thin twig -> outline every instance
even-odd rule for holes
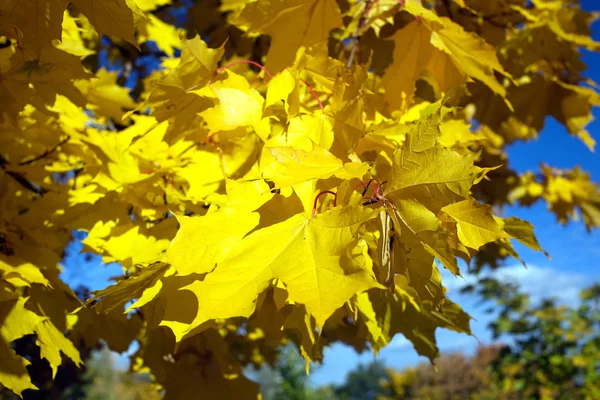
[[[221,73],[226,69],[241,63],[250,64],[261,69],[263,71],[269,76],[269,80],[273,78],[272,74],[261,64],[255,61],[242,59],[243,60],[237,60],[219,68],[216,72],[216,74],[220,74]]]
[[[350,54],[346,67],[346,69],[350,69],[354,60],[359,44],[360,37],[359,34],[364,27],[371,7],[371,0],[365,0],[365,8],[360,18],[357,26],[354,32],[352,40],[353,40],[352,48]]]
[[[316,196],[314,201],[313,208],[311,216],[313,217],[316,215],[317,205],[318,198],[325,194],[330,194],[334,195],[333,204],[335,208],[337,205],[337,193],[330,191],[324,191],[322,192],[321,192]]]
[[[23,161],[18,164],[20,166],[27,165],[33,163],[50,155],[56,151],[59,147],[63,145],[69,140],[70,140],[70,136],[68,136],[63,140],[61,141],[53,147],[51,149],[47,150],[43,153],[29,160]]]
[[[304,79],[300,78],[299,79],[307,88],[311,94],[316,100],[322,112],[324,113],[324,107],[319,97],[315,91],[310,84],[307,83]]]
[[[30,181],[26,178],[20,173],[12,171],[6,170],[6,166],[11,164],[0,154],[0,170],[4,171],[5,173],[26,189],[32,192],[37,194],[42,195],[48,191],[36,183]]]
[[[21,174],[13,171],[3,170],[7,175],[11,177],[23,187],[28,190],[32,192],[37,194],[42,195],[48,192],[48,190],[35,183],[30,181]]]

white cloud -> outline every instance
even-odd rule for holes
[[[408,340],[402,335],[401,334],[397,334],[388,344],[385,348],[386,350],[390,350],[394,351],[403,350],[410,348],[412,348],[412,343]]]
[[[530,295],[532,301],[537,302],[545,298],[553,297],[563,304],[572,305],[577,304],[578,300],[579,291],[592,283],[589,276],[581,273],[577,273],[570,271],[566,272],[555,268],[530,265],[526,268],[519,264],[502,268],[492,272],[483,273],[481,277],[494,277],[504,281],[510,281],[518,284],[523,292]],[[456,278],[446,271],[442,272],[444,284],[452,294],[456,293],[465,285],[477,283],[477,277],[466,273],[464,278]]]
[[[529,294],[534,302],[545,298],[552,297],[556,298],[562,303],[570,305],[574,305],[578,303],[579,291],[591,283],[589,277],[580,273],[566,272],[553,268],[530,266],[526,269],[521,266],[514,266],[499,271],[495,275],[500,278],[513,281],[519,283],[523,291]]]

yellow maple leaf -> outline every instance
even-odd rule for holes
[[[147,20],[141,21],[138,28],[139,36],[138,36],[140,44],[150,40],[154,41],[159,49],[161,50],[170,57],[174,56],[175,49],[180,49],[181,45],[180,32],[173,26],[164,22],[152,14],[150,14]]]
[[[273,73],[279,72],[294,61],[297,50],[301,47],[308,47],[322,42],[326,42],[331,30],[342,25],[341,13],[335,0],[260,0],[255,2],[249,2],[233,19],[233,23],[251,33],[258,33],[270,35],[272,40],[265,67]]]
[[[137,5],[141,10],[146,12],[155,10],[158,7],[170,4],[172,3],[172,0],[135,0],[135,1]]]
[[[273,181],[279,187],[285,187],[311,180],[318,179],[326,179],[333,176],[343,179],[361,178],[365,174],[369,167],[367,163],[351,162],[345,164],[339,159],[325,149],[315,144],[314,144],[311,151],[306,151],[289,147],[278,147],[266,148],[275,161],[269,164],[265,161],[262,168],[263,170],[262,175],[264,179]]]
[[[71,2],[68,0],[5,0],[0,3],[0,14],[1,18],[0,23],[3,33],[16,39],[21,39],[15,33],[17,30],[21,32],[23,39],[21,46],[26,54],[36,59],[40,54],[42,50],[50,45],[53,39],[61,39],[63,15],[67,6]],[[7,29],[12,25],[13,29]]]
[[[84,106],[85,102],[84,98],[74,85],[73,80],[78,79],[85,79],[91,77],[84,70],[78,57],[63,51],[50,45],[40,50],[39,57],[29,60],[20,59],[13,66],[12,62],[8,71],[4,71],[0,79],[0,92],[2,96],[1,103],[4,111],[14,115],[23,110],[28,102],[43,110],[46,105],[53,105],[58,95],[64,95],[73,103],[79,106]],[[11,58],[17,57],[19,53],[14,53]]]
[[[34,283],[36,283],[48,286],[51,285],[49,281],[35,265],[25,261],[16,256],[8,257],[0,253],[0,278],[8,282],[17,287],[29,286]]]
[[[103,243],[96,243],[96,248],[103,251],[108,255],[103,258],[104,262],[110,262],[117,261],[126,268],[135,265],[142,263],[150,263],[158,259],[167,248],[169,241],[166,239],[158,239],[151,235],[140,232],[139,226],[134,226],[123,232],[125,227],[119,227],[111,231],[111,236]]]
[[[96,79],[76,81],[75,86],[87,97],[88,103],[88,108],[93,109],[98,116],[110,117],[119,122],[126,111],[135,108],[135,103],[130,96],[128,89],[117,84],[118,73],[106,71],[105,69],[101,69],[96,72]]]
[[[200,274],[210,272],[227,257],[227,255],[239,245],[243,237],[259,223],[259,215],[255,213],[250,213],[233,209],[226,208],[206,215],[193,217],[181,216],[177,217],[181,227],[165,253],[164,261],[175,267],[179,275],[186,275],[194,273]]]
[[[402,149],[395,154],[391,180],[389,182],[386,189],[386,196],[393,201],[397,201],[396,207],[403,202],[415,201],[419,204],[424,206],[435,214],[444,206],[464,199],[469,196],[469,191],[476,177],[476,171],[473,167],[475,155],[463,155],[430,142],[427,138],[419,133],[418,128],[408,135]]]
[[[266,111],[269,107],[278,105],[282,102],[289,117],[293,117],[298,114],[300,105],[298,97],[299,95],[298,90],[298,80],[289,69],[285,69],[274,76],[269,82],[264,107]]]
[[[0,339],[0,358],[2,361],[2,367],[0,370],[0,383],[4,386],[18,395],[22,398],[21,394],[24,390],[31,389],[38,389],[31,381],[26,366],[30,364],[30,362],[16,354],[9,344]]]
[[[6,299],[4,295],[0,302],[0,320],[3,321],[0,330],[0,358],[3,366],[0,370],[0,383],[19,394],[26,389],[37,389],[32,383],[25,367],[30,363],[23,358],[18,356],[10,346],[11,342],[24,336],[33,333],[36,326],[48,318],[39,316],[25,307],[28,298],[21,297],[16,299]]]
[[[481,204],[474,200],[466,200],[446,206],[441,210],[449,215],[457,221],[458,233],[458,237],[464,245],[477,250],[482,246],[488,243],[504,238],[508,237],[499,223],[494,220],[491,211],[491,206],[487,205]]]
[[[36,325],[35,332],[37,336],[36,344],[40,347],[40,356],[48,361],[52,370],[53,379],[56,375],[58,367],[62,364],[62,359],[61,352],[71,359],[77,366],[83,365],[79,352],[75,347],[72,342],[63,335],[52,322],[46,320]]]
[[[179,290],[191,292],[198,300],[194,320],[188,323],[170,319],[178,305],[172,301],[168,302],[166,313],[161,325],[171,327],[178,341],[195,328],[208,321],[218,318],[238,316],[248,317],[254,312],[257,295],[266,290],[274,279],[279,279],[286,285],[290,300],[305,305],[308,313],[314,316],[318,327],[322,326],[329,316],[353,295],[374,287],[380,287],[376,280],[353,259],[348,256],[348,248],[361,225],[378,214],[372,210],[361,207],[339,207],[311,219],[301,213],[280,223],[267,227],[247,236],[237,248],[202,281],[197,281]],[[330,240],[318,240],[327,236]]]
[[[550,258],[549,254],[540,245],[533,231],[533,225],[527,221],[525,221],[515,217],[508,217],[503,220],[503,228],[506,233],[531,249],[535,251],[541,251],[549,258]]]
[[[383,80],[386,91],[386,101],[395,108],[406,108],[411,105],[417,79],[423,77],[431,77],[441,90],[447,93],[468,78],[472,78],[482,81],[495,93],[505,98],[507,89],[495,78],[495,72],[508,76],[498,59],[494,48],[475,35],[464,30],[461,26],[446,18],[439,18],[430,11],[414,5],[406,10],[424,19],[424,21],[413,21],[394,35],[393,39],[396,44],[394,51],[394,62],[387,70]]]
[[[74,3],[88,19],[100,36],[104,34],[121,38],[139,48],[135,35],[135,27],[141,18],[145,18],[143,12],[137,8],[134,0],[76,0],[72,2]]]
[[[228,71],[227,79],[215,82],[198,91],[198,94],[207,98],[214,98],[219,101],[212,107],[200,113],[200,114],[207,124],[209,129],[209,135],[219,131],[229,131],[241,127],[251,126],[261,139],[266,140],[270,133],[270,125],[268,119],[263,119],[263,108],[264,98],[252,88],[246,78]]]
[[[116,284],[102,290],[94,292],[94,297],[86,302],[87,305],[94,301],[101,300],[93,305],[99,311],[104,313],[116,310],[123,314],[122,306],[128,301],[141,297],[146,289],[155,285],[156,281],[162,278],[168,271],[170,267],[166,264],[157,262],[140,270],[136,275],[132,276],[128,279],[121,280]],[[86,308],[81,308],[76,311],[85,313]]]
[[[72,17],[69,11],[65,10],[62,23],[62,34],[60,42],[55,44],[56,47],[70,54],[80,57],[85,57],[96,53],[94,50],[87,47],[84,42],[82,35],[83,29],[77,24],[83,24],[85,27],[85,23],[82,18],[78,18]]]
[[[5,341],[9,343],[25,335],[33,333],[36,326],[47,318],[40,316],[24,307],[28,299],[27,298],[22,297],[14,300],[0,301],[0,318],[3,322],[3,324],[0,328],[0,335]]]
[[[209,49],[207,45],[200,37],[198,36],[188,40],[182,40],[181,44],[182,52],[177,66],[165,75],[152,83],[149,98],[142,107],[154,107],[153,114],[159,122],[170,119],[169,130],[173,130],[173,139],[185,136],[190,130],[195,131],[201,122],[198,113],[214,105],[213,101],[200,95],[198,91],[210,82],[215,76],[218,64],[224,53],[224,46],[214,49]]]

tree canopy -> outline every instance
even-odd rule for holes
[[[596,84],[586,77],[582,50],[599,51],[600,45],[589,37],[595,14],[582,10],[576,0],[436,0],[222,0],[0,0],[0,360],[0,384],[20,396],[36,389],[27,368],[29,361],[16,352],[15,341],[30,334],[54,376],[66,358],[81,366],[80,350],[102,341],[111,349],[122,353],[136,340],[140,347],[131,357],[131,370],[148,374],[167,398],[193,398],[199,392],[210,398],[256,398],[259,386],[242,375],[245,367],[274,364],[281,346],[293,342],[307,362],[322,360],[323,348],[340,341],[360,351],[379,351],[399,333],[411,341],[418,353],[434,360],[439,354],[434,334],[438,327],[471,334],[468,315],[446,296],[439,268],[460,277],[462,260],[478,268],[499,266],[507,257],[519,258],[512,244],[516,241],[542,252],[529,222],[499,213],[504,205],[544,202],[561,223],[579,219],[589,230],[600,226],[600,189],[583,169],[561,170],[548,165],[521,174],[511,168],[506,146],[536,138],[550,115],[593,151],[596,142],[585,129],[600,101]],[[85,248],[124,268],[116,283],[89,296],[78,295],[59,278],[61,256],[74,231],[86,232]]]

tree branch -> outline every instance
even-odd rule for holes
[[[68,136],[50,149],[45,151],[45,152],[29,160],[23,161],[18,164],[20,166],[27,165],[33,163],[50,155],[56,151],[59,147],[63,145],[69,140],[70,140],[70,136]]]
[[[453,20],[454,18],[453,14],[449,0],[442,0],[442,2],[447,13],[449,18]]]
[[[6,166],[11,164],[0,154],[0,169],[22,186],[26,189],[34,193],[41,195],[45,194],[48,190],[33,182],[32,182],[26,178],[20,173],[12,171],[6,170]]]

